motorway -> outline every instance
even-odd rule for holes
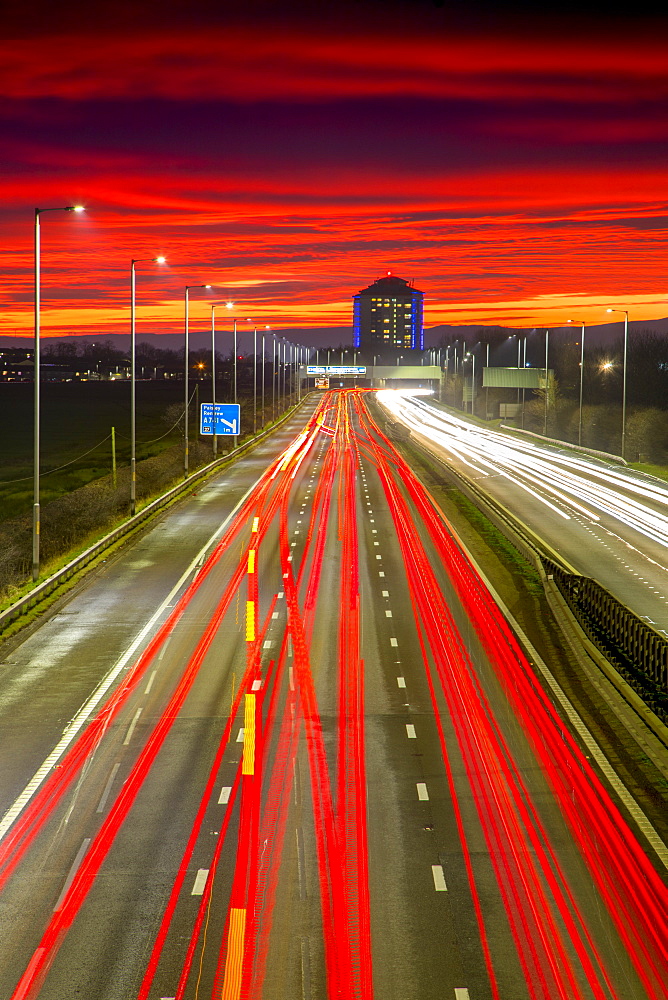
[[[423,488],[370,416],[363,390],[313,396],[285,428],[182,502],[77,589],[48,619],[6,647],[0,698],[0,995],[11,1000],[202,998],[295,1000],[665,1000],[668,995],[667,850],[591,743],[563,721],[482,582]]]
[[[483,428],[432,405],[428,399],[408,393],[380,392],[378,398],[394,419],[407,426],[423,446],[454,467],[509,510],[549,544],[574,570],[594,579],[638,615],[668,637],[668,486],[656,478],[565,448],[541,444]]]

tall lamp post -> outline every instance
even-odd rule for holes
[[[549,399],[549,369],[548,364],[549,352],[549,332],[547,329],[545,332],[545,395],[544,418],[544,425],[543,436],[547,438],[548,411]]]
[[[84,211],[84,206],[77,205],[53,208],[34,208],[34,358],[34,383],[33,490],[32,562],[32,578],[34,582],[39,578],[40,564],[40,387],[40,317],[41,295],[41,244],[40,217],[44,212],[61,211],[80,213]]]
[[[215,311],[217,304],[212,304],[211,309],[211,340],[212,362],[211,372],[212,380],[213,429],[212,438],[212,447],[213,459],[215,460],[217,456],[217,436],[215,432],[216,420],[215,406],[216,404],[216,369],[215,360],[216,356],[215,345]],[[229,301],[225,304],[225,308],[232,309],[235,303]]]
[[[578,321],[581,326],[581,347],[580,370],[579,405],[578,440],[578,445],[582,447],[582,433],[583,411],[583,385],[584,363],[585,328],[585,320]],[[569,319],[567,323],[573,323],[574,321]]]
[[[266,423],[265,402],[265,332],[262,332],[262,380],[261,395],[262,417],[262,427],[264,428]],[[270,330],[270,326],[266,325],[264,329],[266,330]]]
[[[189,431],[188,410],[189,412],[189,292],[191,288],[201,288],[210,289],[212,286],[208,284],[200,284],[196,285],[186,285],[184,298],[185,308],[185,323],[184,330],[185,334],[184,377],[185,388],[184,391],[185,405],[184,424],[184,479],[188,479],[189,469],[189,445],[188,441]]]
[[[622,425],[621,448],[621,458],[625,458],[626,419],[626,396],[627,374],[628,333],[628,310],[623,310],[609,307],[606,311],[611,314],[615,312],[624,314],[624,338],[623,361],[623,380],[622,403]]]
[[[131,259],[131,266],[131,379],[130,427],[131,449],[131,471],[130,500],[131,516],[135,516],[136,510],[136,332],[135,328],[136,312],[136,264],[146,262],[164,263],[167,259],[163,256],[151,258]]]
[[[471,395],[471,415],[474,416],[475,402],[475,354],[473,350],[467,353],[466,357],[471,359],[472,363],[472,372]]]

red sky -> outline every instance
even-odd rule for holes
[[[127,330],[130,258],[166,254],[167,268],[143,264],[137,281],[140,331],[179,332],[184,284],[212,283],[213,295],[192,294],[193,323],[206,321],[209,301],[235,299],[241,313],[277,327],[343,326],[351,322],[351,295],[390,268],[426,291],[426,327],[440,323],[551,327],[572,318],[605,323],[607,305],[630,308],[633,320],[668,316],[666,265],[668,48],[665,22],[647,16],[615,21],[595,10],[530,18],[529,10],[439,6],[431,0],[352,0],[336,6],[249,3],[201,6],[114,4],[88,15],[86,7],[36,11],[28,24],[18,3],[7,8],[0,64],[0,129],[3,136],[0,264],[2,269],[0,335],[31,334],[33,208],[83,203],[86,216],[52,212],[43,217],[43,335],[120,333]]]

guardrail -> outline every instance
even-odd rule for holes
[[[157,513],[160,509],[192,488],[195,483],[253,447],[276,430],[304,403],[308,396],[304,396],[302,400],[285,413],[278,421],[269,428],[230,451],[224,455],[193,473],[181,483],[150,503],[134,516],[128,519],[69,562],[55,573],[34,587],[30,592],[0,613],[0,632],[12,621],[24,614],[47,597],[61,585],[83,569],[117,541]]]
[[[458,487],[498,529],[523,557],[538,570],[542,578],[548,577],[553,580],[571,612],[588,638],[664,724],[668,724],[668,640],[623,604],[595,580],[580,574],[514,514],[479,488],[476,484],[444,461],[428,447],[429,453]],[[427,447],[417,434],[411,434],[411,438],[422,447]]]
[[[499,424],[500,429],[535,438],[544,443],[567,448],[582,453],[621,464],[625,466],[629,464],[624,458],[615,454],[599,450],[589,448],[570,442],[559,439],[550,438],[543,435],[520,428],[509,426],[511,425]]]

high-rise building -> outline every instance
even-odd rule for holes
[[[366,353],[383,354],[398,350],[423,350],[423,292],[415,288],[407,281],[388,273],[353,296],[354,345]]]

